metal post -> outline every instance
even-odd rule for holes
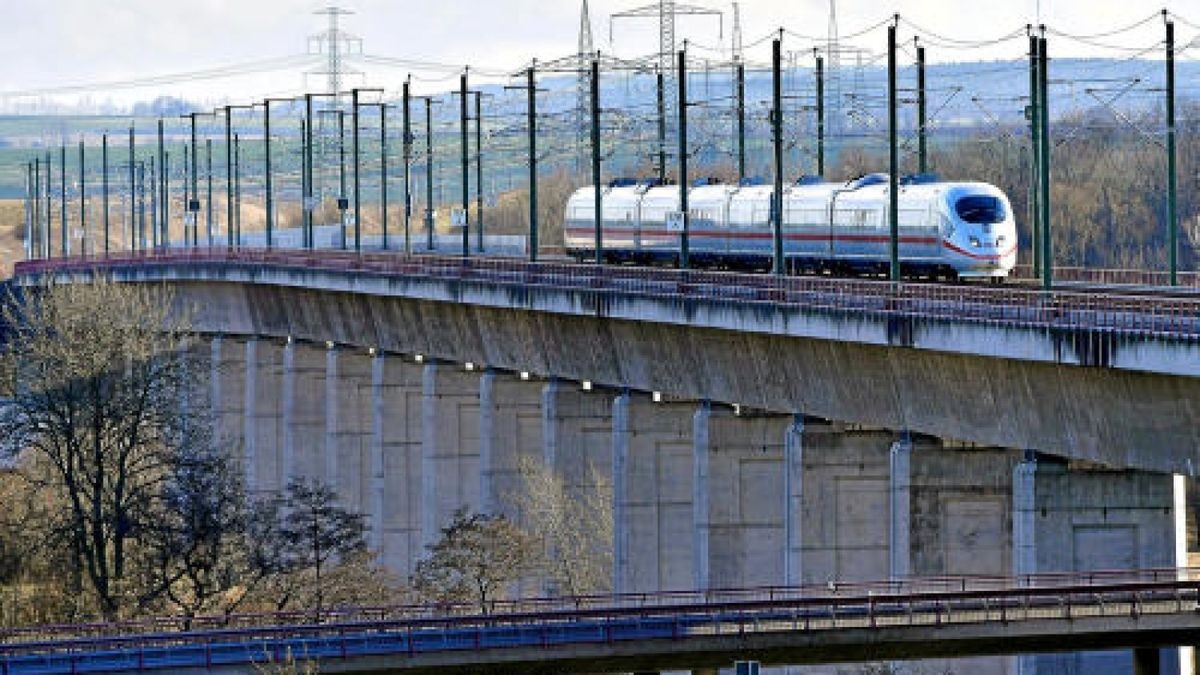
[[[150,190],[149,201],[151,213],[149,224],[151,232],[151,238],[152,242],[156,238],[158,213],[157,209],[158,199],[157,189],[155,175],[155,159],[152,154],[149,160],[149,168],[148,172],[149,176]]]
[[[313,211],[315,207],[313,183],[313,94],[305,93],[305,109],[303,143],[303,200],[303,243],[305,248],[310,249],[315,247],[314,234]]]
[[[817,136],[816,175],[822,178],[825,174],[825,93],[824,86],[825,82],[824,63],[824,58],[816,55],[816,66],[815,70],[816,84],[816,114]]]
[[[144,249],[145,235],[145,164],[138,161],[137,166],[138,185],[137,210],[138,215],[137,236]]]
[[[660,70],[656,76],[657,86],[657,144],[658,148],[657,157],[658,180],[660,184],[666,184],[666,121],[665,98],[665,76]]]
[[[928,173],[927,137],[927,107],[926,84],[926,71],[925,48],[919,45],[916,50],[917,60],[917,81],[918,145],[918,173],[923,174]]]
[[[476,193],[477,213],[476,237],[478,251],[482,254],[484,250],[484,218],[483,214],[484,204],[484,198],[482,142],[482,112],[481,99],[483,94],[479,91],[475,91],[475,118],[476,172],[476,184],[475,189]]]
[[[338,200],[341,249],[346,250],[348,246],[346,226],[346,211],[348,207],[345,141],[344,127],[345,123],[345,111],[337,110],[338,126],[339,170],[339,196]]]
[[[411,253],[411,155],[412,145],[411,122],[411,99],[410,82],[407,78],[403,85],[402,103],[403,107],[402,116],[402,139],[404,198],[404,253]]]
[[[889,191],[888,220],[889,224],[890,280],[897,283],[900,278],[898,207],[899,178],[898,153],[898,132],[896,68],[896,27],[894,23],[888,27],[888,106],[889,180]]]
[[[183,143],[183,165],[184,178],[183,182],[184,192],[183,214],[184,222],[184,238],[186,246],[192,246],[192,230],[194,229],[195,219],[191,210],[192,196],[190,192],[191,175],[190,172],[190,151],[187,143]],[[192,225],[188,225],[189,216],[191,217]]]
[[[88,227],[86,216],[86,176],[85,153],[84,141],[81,139],[78,144],[79,166],[79,198],[80,202],[79,207],[81,240],[79,253],[81,257],[87,257]]]
[[[771,119],[774,160],[774,186],[772,196],[771,218],[773,227],[773,273],[777,275],[785,275],[785,265],[783,239],[783,180],[782,101],[781,41],[778,37],[773,41],[772,54],[772,106],[770,115]]]
[[[425,97],[426,139],[426,186],[425,219],[427,239],[427,250],[434,251],[434,225],[433,202],[433,145],[432,122],[432,98]]]
[[[40,258],[44,257],[41,244],[43,227],[41,217],[41,164],[40,157],[35,157],[33,164],[33,205],[32,203],[34,226],[36,233],[36,254],[30,256]],[[35,245],[31,236],[31,246]]]
[[[534,67],[530,67],[527,71],[527,87],[528,143],[529,153],[528,157],[530,189],[529,207],[530,211],[529,240],[529,259],[532,263],[537,261],[539,244],[538,221],[538,181],[537,156],[536,82]]]
[[[44,246],[46,259],[52,257],[53,250],[52,239],[52,221],[53,217],[52,194],[52,154],[48,149],[45,155],[45,198],[46,226],[44,234],[45,241]]]
[[[381,100],[380,105],[380,165],[381,214],[382,248],[386,251],[389,247],[388,234],[388,176],[387,153],[386,116],[387,105]]]
[[[233,163],[232,132],[232,107],[226,104],[225,108],[226,122],[225,134],[226,154],[226,184],[227,218],[226,231],[227,245],[231,249],[234,245],[234,222],[235,218],[234,211]]]
[[[686,270],[689,266],[689,224],[688,193],[688,168],[687,89],[686,50],[680,50],[678,54],[677,76],[678,80],[678,93],[679,155],[678,159],[679,173],[679,199],[682,218],[682,230],[680,234],[680,252],[679,267]]]
[[[601,174],[601,149],[599,93],[599,60],[593,59],[591,63],[590,84],[592,165],[594,220],[594,236],[595,260],[596,264],[602,264],[604,260],[602,229],[602,197]]]
[[[103,221],[103,250],[105,257],[109,254],[110,220],[109,205],[110,207],[109,190],[109,178],[108,171],[109,167],[108,156],[108,136],[107,132],[102,135],[102,195]]]
[[[65,141],[60,146],[60,202],[61,217],[60,240],[60,256],[65,258],[69,254],[68,215],[67,186],[67,176],[66,172],[67,160],[67,153]]]
[[[1168,184],[1167,188],[1167,207],[1170,285],[1174,286],[1178,284],[1178,229],[1177,206],[1177,178],[1175,96],[1175,43],[1174,22],[1166,20],[1166,85],[1167,163]],[[1167,10],[1163,9],[1163,16],[1167,18]]]
[[[469,254],[469,155],[468,124],[468,105],[467,101],[468,89],[468,76],[465,71],[460,77],[460,138],[461,160],[461,184],[463,217],[462,234],[462,250],[461,255],[466,258]]]
[[[301,225],[301,249],[311,249],[309,237],[311,215],[309,195],[309,186],[311,181],[308,157],[308,149],[309,123],[307,117],[300,119],[300,141],[301,212],[302,216]]]
[[[32,163],[27,163],[26,168],[26,177],[24,208],[24,239],[25,259],[28,260],[32,258],[33,227],[32,224],[32,208],[33,198],[32,194],[33,184],[33,167]]]
[[[359,143],[360,109],[360,90],[356,88],[352,90],[352,146],[353,176],[354,248],[355,252],[361,252],[361,202],[360,179],[360,147]]]
[[[158,121],[157,132],[159,167],[159,192],[160,206],[159,211],[160,221],[158,225],[159,231],[155,233],[156,246],[169,247],[169,194],[167,190],[168,182],[166,176],[167,168],[164,127],[164,121],[160,117]],[[131,170],[131,185],[132,183],[132,168]]]
[[[1052,227],[1050,219],[1050,172],[1051,162],[1049,138],[1048,60],[1046,38],[1040,37],[1038,45],[1039,67],[1039,104],[1041,129],[1039,133],[1041,164],[1040,189],[1041,193],[1039,203],[1041,212],[1042,234],[1041,240],[1042,252],[1042,284],[1044,290],[1050,290],[1053,282]]]
[[[207,246],[212,247],[213,243],[213,194],[212,171],[212,143],[211,138],[206,138],[206,226]]]
[[[191,181],[190,198],[187,208],[192,215],[191,221],[192,233],[192,246],[197,247],[199,242],[198,227],[200,205],[199,201],[198,168],[198,147],[196,124],[197,112],[189,113],[191,128],[190,177]]]
[[[1039,206],[1040,196],[1041,159],[1040,130],[1039,76],[1038,39],[1032,33],[1029,37],[1029,76],[1030,98],[1029,118],[1031,143],[1030,154],[1031,164],[1029,210],[1033,241],[1032,252],[1034,275],[1040,277],[1041,272],[1041,211]]]
[[[745,64],[740,62],[736,66],[736,109],[737,131],[738,171],[739,182],[746,178],[745,115]]]
[[[241,247],[241,214],[240,155],[240,134],[235,133],[233,138],[234,150],[234,242],[234,246]]]
[[[273,245],[273,224],[274,218],[273,185],[271,158],[270,112],[271,102],[269,98],[264,100],[264,152],[265,194],[265,240],[267,249],[271,249]]]

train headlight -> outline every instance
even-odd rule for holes
[[[971,236],[973,237],[970,237],[970,241],[971,245],[978,248],[981,245],[978,237]]]
[[[1002,235],[997,237],[996,242],[996,246],[1002,246],[1006,239],[1005,236]]]

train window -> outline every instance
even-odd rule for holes
[[[955,205],[957,215],[965,222],[976,224],[989,224],[1000,223],[1006,218],[1006,214],[1003,202],[997,197],[986,195],[970,195],[959,199]]]

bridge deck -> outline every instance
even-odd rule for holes
[[[279,267],[483,282],[529,287],[544,286],[700,300],[770,304],[921,319],[938,319],[1051,329],[1103,331],[1116,334],[1200,340],[1200,298],[1189,292],[1175,292],[1162,288],[1103,286],[1101,292],[1082,286],[1048,292],[1028,288],[882,281],[809,276],[788,276],[621,266],[601,266],[559,262],[530,263],[518,259],[317,251],[215,248],[159,251],[106,257],[33,260],[16,264],[16,276],[79,270],[204,263]]]

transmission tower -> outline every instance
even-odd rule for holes
[[[314,14],[328,17],[327,29],[323,32],[309,37],[309,52],[315,54],[325,54],[326,63],[323,69],[312,71],[309,74],[325,76],[327,80],[327,93],[339,100],[342,91],[345,75],[360,75],[362,72],[347,67],[344,61],[345,55],[363,52],[361,38],[341,30],[340,17],[353,14],[354,12],[332,5],[319,10]]]
[[[595,55],[594,42],[588,4],[588,0],[582,0],[577,56],[580,66],[577,77],[576,135],[576,145],[577,151],[576,172],[582,172],[587,164],[586,153],[587,155],[586,143],[588,136],[588,123],[590,107],[590,74],[585,67]]]
[[[829,125],[831,132],[838,133],[842,127],[840,78],[841,74],[840,61],[841,49],[836,10],[836,0],[829,0],[829,12],[826,57],[825,74],[825,83],[827,119],[833,123]]]
[[[731,60],[736,64],[741,63],[743,58],[743,38],[739,4],[738,2],[733,2],[732,6],[733,20],[731,42]]]
[[[670,139],[674,134],[674,121],[677,117],[678,103],[678,85],[676,69],[676,19],[680,16],[717,16],[719,23],[719,32],[723,34],[723,14],[719,11],[696,5],[685,4],[674,0],[658,0],[656,3],[613,14],[610,18],[610,33],[614,22],[619,19],[634,19],[657,18],[659,25],[659,39],[658,66],[664,80],[664,107],[667,123],[667,144],[669,148],[672,144]]]

